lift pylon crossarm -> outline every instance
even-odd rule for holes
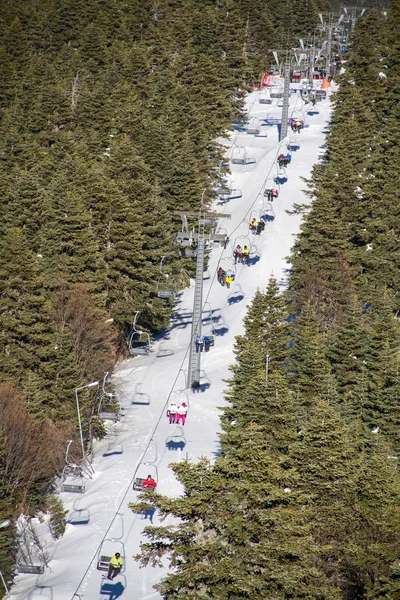
[[[217,220],[221,218],[231,218],[230,214],[223,213],[209,212],[201,212],[200,217],[200,218],[205,219],[212,219]],[[186,212],[174,211],[173,215],[174,214],[183,217],[198,219],[199,217],[199,212]]]

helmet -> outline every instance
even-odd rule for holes
[[[182,406],[187,406],[185,402],[182,402]]]
[[[149,479],[151,479],[152,478],[150,474],[146,477]]]
[[[239,246],[238,244],[236,248],[241,248],[240,244]]]
[[[115,554],[116,558],[119,558],[120,557],[120,553],[116,552]]]

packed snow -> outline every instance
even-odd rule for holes
[[[167,573],[168,567],[140,569],[133,556],[139,552],[144,526],[159,523],[158,514],[134,515],[127,504],[136,500],[139,493],[131,488],[135,477],[151,474],[158,482],[157,492],[172,496],[182,494],[182,488],[174,477],[169,463],[185,460],[196,461],[203,455],[213,461],[218,454],[219,409],[224,403],[223,395],[229,366],[234,361],[233,346],[236,336],[242,332],[242,320],[257,288],[264,289],[271,274],[284,289],[286,282],[286,262],[301,222],[301,215],[288,215],[294,203],[308,202],[301,177],[309,176],[313,165],[323,159],[331,107],[329,99],[307,106],[293,85],[288,116],[306,122],[300,134],[289,131],[286,139],[278,143],[278,129],[281,112],[277,98],[269,105],[258,103],[263,91],[248,94],[246,105],[251,121],[260,125],[260,135],[250,135],[240,126],[224,141],[230,158],[240,149],[251,159],[247,165],[231,164],[230,186],[239,192],[226,202],[216,200],[214,209],[232,216],[220,221],[220,232],[228,232],[230,241],[226,249],[216,245],[212,251],[204,282],[203,335],[215,334],[215,345],[208,353],[202,352],[200,391],[194,392],[185,390],[194,288],[193,284],[179,295],[168,334],[153,342],[151,355],[127,360],[114,372],[113,381],[122,404],[122,419],[117,423],[107,422],[108,436],[95,444],[92,479],[86,480],[84,494],[60,493],[68,512],[68,526],[63,537],[56,541],[52,539],[46,522],[33,521],[35,533],[30,544],[35,546],[37,537],[43,550],[32,548],[33,555],[43,552],[49,565],[41,575],[18,575],[10,595],[13,600],[69,600],[81,598],[87,600],[128,598],[132,600],[157,600],[161,595],[152,587]],[[236,277],[230,289],[221,286],[216,279],[217,267],[232,268],[232,252],[237,244],[251,246],[250,265],[236,265]],[[269,204],[263,196],[264,189],[275,187],[274,178],[278,173],[276,158],[282,152],[286,154],[288,145],[293,148],[291,164],[286,169],[287,181],[279,186],[279,197]],[[96,569],[99,555],[120,552],[125,562],[123,572],[112,581],[103,578],[104,573]],[[180,403],[185,398],[190,408],[185,426],[169,424],[165,411],[171,399]],[[249,232],[249,221],[262,215],[266,217],[266,227],[259,237]]]

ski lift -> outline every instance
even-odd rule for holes
[[[234,164],[246,165],[251,163],[252,164],[256,162],[255,158],[250,158],[247,153],[246,149],[242,147],[237,146],[232,149],[231,163]]]
[[[139,464],[135,474],[135,478],[132,486],[134,490],[141,492],[147,490],[143,485],[144,482],[149,476],[153,478],[158,485],[158,471],[157,466],[153,463],[148,463],[144,462]]]
[[[105,420],[118,421],[120,418],[120,408],[118,398],[116,394],[111,392],[107,392],[105,388],[108,372],[106,372],[103,379],[103,392],[100,400],[98,412],[100,419]]]
[[[61,482],[61,492],[76,493],[81,494],[85,492],[85,479],[82,467],[76,464],[67,464],[64,468],[62,473]]]
[[[175,298],[176,294],[176,288],[174,278],[169,275],[162,272],[163,264],[166,256],[162,256],[160,264],[160,277],[157,284],[157,297],[164,299],[170,299]]]
[[[252,117],[249,121],[246,127],[246,133],[252,135],[259,135],[261,130],[260,127],[260,123],[258,118],[254,117]]]
[[[103,540],[98,553],[97,569],[101,571],[108,571],[111,558],[118,552],[123,560],[121,571],[121,573],[124,569],[125,561],[125,551],[124,544],[120,541],[112,539],[107,538]]]
[[[129,351],[132,356],[145,356],[149,354],[151,350],[150,343],[150,336],[147,332],[137,329],[136,325],[139,315],[141,311],[136,311],[134,321],[132,325],[132,330],[128,342]]]

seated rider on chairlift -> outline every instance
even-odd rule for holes
[[[237,262],[241,262],[242,256],[242,249],[240,245],[237,245],[235,249],[233,255],[234,255],[234,259],[235,265]]]
[[[145,489],[154,490],[157,485],[157,483],[151,475],[149,474],[142,484]]]
[[[257,225],[256,235],[260,235],[265,228],[265,223],[261,218]]]
[[[249,258],[250,252],[249,248],[245,245],[242,250],[242,262],[245,263],[247,262]]]
[[[250,230],[251,230],[254,235],[257,229],[258,222],[257,221],[254,217],[250,223]]]
[[[279,167],[283,167],[287,165],[286,160],[286,158],[284,154],[282,153],[278,156],[277,160]]]
[[[289,164],[291,163],[291,158],[292,160],[291,154],[288,153],[285,157],[286,163]]]
[[[221,267],[220,266],[217,272],[217,279],[219,283],[223,286],[224,286],[225,282],[225,278],[226,274],[225,270]]]

